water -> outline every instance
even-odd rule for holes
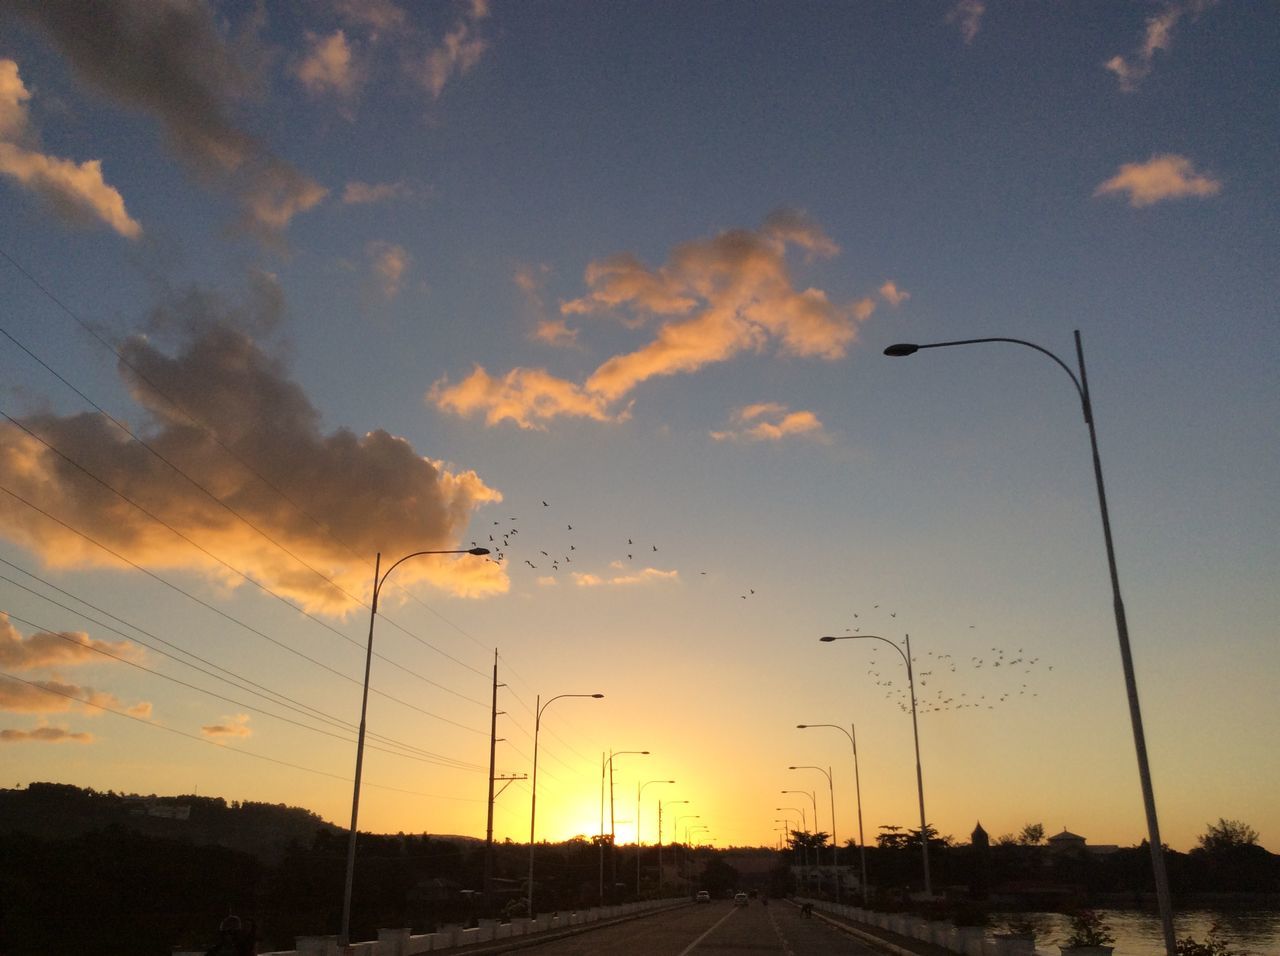
[[[1280,911],[1217,912],[1205,910],[1177,911],[1174,916],[1175,936],[1180,939],[1190,936],[1202,943],[1216,923],[1219,929],[1217,937],[1233,951],[1255,956],[1280,956]],[[1097,910],[1115,937],[1115,956],[1166,956],[1159,916],[1150,913],[1122,910]],[[1060,913],[1028,914],[1038,922],[1037,948],[1052,953],[1070,933],[1069,918]]]

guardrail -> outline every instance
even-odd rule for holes
[[[295,949],[266,952],[258,956],[415,956],[419,954],[452,949],[635,916],[689,902],[687,896],[622,904],[562,912],[542,913],[532,918],[514,918],[509,921],[482,919],[476,927],[465,928],[459,925],[447,925],[432,933],[414,934],[408,929],[379,929],[377,940],[351,943],[345,947],[340,946],[336,934],[296,937]],[[175,950],[171,956],[204,956],[205,950]]]
[[[958,927],[947,921],[932,921],[908,914],[879,912],[855,906],[796,896],[796,903],[811,905],[814,910],[851,923],[862,923],[947,949],[962,956],[1049,956],[1049,951],[1036,949],[1033,938],[1028,937],[988,935],[984,928],[970,926]],[[899,951],[902,956],[911,956],[911,949],[900,946]]]

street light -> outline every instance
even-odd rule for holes
[[[788,807],[776,807],[775,810],[779,812],[786,811],[792,811],[797,813],[801,816],[802,822],[802,833],[808,834],[804,808]],[[803,861],[807,866],[807,844],[804,849],[803,857]]]
[[[816,808],[816,795],[814,792],[799,790],[782,790],[781,793],[786,794],[802,794],[809,797],[811,801],[814,818],[814,829],[813,833],[816,834],[818,827],[818,816]],[[802,808],[802,824],[804,827],[806,835],[810,835],[807,829],[807,822]],[[816,846],[815,849],[815,864],[820,863],[820,855]],[[805,852],[805,865],[808,866],[807,851],[808,848],[806,843]]]
[[[860,794],[860,780],[856,742],[856,727],[851,722],[850,731],[845,731],[843,727],[829,724],[809,725],[802,724],[797,725],[797,729],[808,729],[816,727],[825,727],[839,730],[850,740],[854,759],[859,832],[859,846],[862,877],[862,892],[864,904],[868,901],[867,873],[866,866],[865,845],[863,835],[862,808]]]
[[[822,636],[820,642],[832,642],[838,640],[872,639],[883,642],[894,648],[902,657],[906,665],[909,683],[915,752],[919,807],[921,825],[920,829],[923,863],[924,888],[926,896],[932,897],[928,849],[928,830],[925,814],[921,765],[920,759],[918,725],[909,634],[905,636],[906,652],[894,641],[875,635]]]
[[[602,760],[600,825],[601,837],[599,848],[599,895],[600,905],[604,905],[604,855],[603,832],[604,794],[606,770],[609,782],[610,828],[611,841],[610,850],[612,881],[616,885],[616,841],[614,817],[613,761],[616,756],[635,755],[650,755],[649,750],[635,751],[611,752],[607,760]]]
[[[638,900],[640,893],[641,869],[641,796],[644,788],[654,783],[665,784],[675,784],[675,780],[652,780],[642,784],[638,784],[637,799],[636,832],[637,873],[636,888],[636,895]]]
[[[535,700],[535,727],[531,787],[531,811],[527,908],[527,914],[531,919],[534,915],[533,903],[534,883],[536,796],[538,744],[541,714],[555,700],[568,697],[600,699],[605,696],[600,693],[593,694],[563,694],[550,698],[544,705],[540,699],[540,694]]]
[[[837,849],[837,839],[835,829],[834,793],[832,774],[830,768],[826,769],[816,766],[791,766],[787,769],[795,770],[802,769],[810,769],[817,770],[825,775],[828,781],[831,806],[833,854],[833,866],[838,866]]]
[[[351,821],[346,867],[340,942],[344,947],[349,941],[350,913],[353,884],[359,800],[361,784],[363,755],[374,629],[381,587],[394,569],[411,558],[428,555],[465,554],[484,556],[490,553],[487,548],[474,547],[470,549],[417,551],[401,558],[389,567],[385,573],[380,573],[380,552],[376,553],[369,631],[366,649],[366,662],[363,685],[361,711],[358,733]]]
[[[657,828],[658,838],[658,885],[659,895],[661,897],[663,877],[662,854],[662,838],[663,804],[660,799],[658,806],[658,824]],[[671,806],[690,803],[690,800],[678,800],[674,801],[668,801],[667,805]]]
[[[994,337],[923,344],[900,343],[885,348],[884,354],[895,357],[909,356],[922,349],[1002,342],[1028,347],[1045,355],[1063,369],[1071,379],[1081,403],[1083,417],[1088,427],[1093,465],[1113,597],[1113,605],[1147,824],[1154,879],[1167,956],[1174,956],[1176,949],[1171,900],[1160,835],[1124,606],[1122,601],[1095,427],[1083,355],[1080,332],[1074,330],[1079,377],[1055,354],[1034,343],[1014,338]]]

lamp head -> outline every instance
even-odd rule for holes
[[[821,642],[832,642],[838,639],[834,636],[824,636],[819,638]]]
[[[605,696],[601,693],[596,693],[589,695],[594,699],[601,699]]]
[[[909,356],[918,351],[919,346],[915,344],[903,343],[898,343],[890,346],[884,349],[884,355],[892,357],[904,357]]]
[[[801,724],[799,724],[795,726],[798,729],[807,729],[809,725]]]
[[[795,766],[789,766],[788,769],[792,770],[797,769],[799,768]]]

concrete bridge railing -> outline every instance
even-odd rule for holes
[[[1049,951],[1036,949],[1031,939],[991,936],[982,927],[957,927],[947,921],[933,921],[907,914],[878,912],[851,905],[834,903],[829,901],[797,897],[797,903],[810,903],[816,911],[824,912],[842,921],[855,925],[861,923],[944,948],[963,956],[1049,956]]]
[[[413,935],[409,929],[379,929],[377,940],[354,942],[345,947],[339,946],[337,935],[302,936],[295,939],[295,949],[260,953],[259,956],[412,956],[578,926],[592,923],[636,916],[689,902],[688,898],[680,897],[612,905],[582,910],[541,913],[532,918],[514,918],[506,922],[483,918],[477,927],[465,928],[459,925],[447,925],[432,933]],[[204,951],[175,951],[171,956],[204,956]]]

